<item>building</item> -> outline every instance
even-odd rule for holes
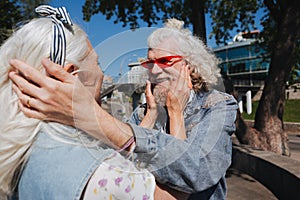
[[[246,101],[246,98],[249,99],[249,94],[251,100],[255,95],[259,96],[264,85],[264,82],[268,74],[270,64],[270,60],[268,58],[264,58],[265,52],[259,45],[257,38],[259,31],[256,30],[249,33],[239,33],[234,37],[232,42],[227,45],[213,49],[213,50],[216,55],[220,60],[220,66],[222,75],[227,78],[231,81],[235,89],[238,93],[238,97],[240,101]]]
[[[140,62],[136,62],[132,63],[129,63],[128,66],[130,69],[127,76],[128,76],[128,83],[139,84],[145,84],[147,79],[148,79],[147,70],[148,69],[146,69],[140,65]]]
[[[235,88],[239,93],[243,93],[249,90],[254,92],[258,90],[264,85],[264,82],[269,70],[269,59],[263,59],[264,50],[259,46],[255,38],[259,31],[254,31],[249,34],[245,34],[241,33],[235,36],[232,43],[225,46],[216,48],[213,50],[217,57],[220,58],[221,63],[220,64],[222,74],[231,80]]]
[[[113,85],[113,78],[109,75],[104,75],[102,86],[103,91],[104,90],[108,88],[112,85]]]
[[[261,89],[268,74],[270,62],[268,58],[263,58],[265,51],[259,46],[257,38],[259,31],[253,31],[249,33],[240,33],[235,36],[232,42],[227,45],[213,49],[214,52],[219,59],[220,57],[220,66],[222,75],[226,77],[231,80],[235,88],[242,97],[246,92],[250,90],[254,94],[258,92]]]
[[[131,96],[132,98],[132,108],[135,109],[139,104],[144,103],[145,103],[145,93],[144,95],[145,89],[146,81],[148,78],[148,76],[147,69],[146,69],[140,65],[140,60],[139,62],[129,63],[128,66],[130,69],[128,73],[128,83],[130,84],[134,84],[135,86],[135,90],[132,94]]]

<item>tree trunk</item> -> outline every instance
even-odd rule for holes
[[[203,0],[192,0],[192,6],[191,21],[193,25],[193,31],[194,35],[197,35],[205,44],[207,43],[206,36],[206,32],[205,13],[205,1]]]
[[[245,134],[241,134],[242,141],[254,147],[274,152],[280,154],[289,156],[290,154],[287,142],[288,141],[286,132],[284,130],[283,121],[283,117],[285,98],[285,85],[292,67],[295,63],[295,57],[297,45],[297,41],[300,35],[300,31],[299,29],[300,25],[299,20],[300,16],[300,12],[297,6],[291,6],[278,18],[282,18],[278,24],[278,31],[273,51],[271,55],[271,60],[268,77],[265,83],[264,89],[256,112],[254,128],[248,128]]]

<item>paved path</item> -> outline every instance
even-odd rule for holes
[[[270,191],[261,184],[251,177],[238,171],[234,169],[229,169],[226,178],[228,188],[227,199],[228,200],[273,200],[277,199]]]

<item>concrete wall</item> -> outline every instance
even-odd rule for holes
[[[287,133],[289,133],[300,134],[300,123],[286,122],[284,122],[284,128]],[[254,121],[252,120],[244,120],[248,126],[253,127],[254,123]]]
[[[278,155],[273,153],[260,150],[254,149],[246,145],[234,145],[233,149],[233,153],[232,168],[236,169],[242,172],[247,174],[252,177],[258,181],[271,191],[277,198],[282,199],[300,199],[300,161],[294,160],[290,158],[283,156]]]

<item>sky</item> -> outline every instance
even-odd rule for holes
[[[162,26],[162,22],[152,27],[147,27],[147,24],[143,22],[140,23],[140,28],[132,32],[129,27],[122,27],[122,23],[116,24],[113,23],[114,17],[110,20],[106,20],[105,16],[100,13],[92,16],[90,22],[85,22],[83,19],[82,7],[86,0],[52,0],[49,4],[54,7],[65,6],[67,9],[74,23],[78,24],[87,34],[93,46],[99,57],[99,62],[104,74],[114,76],[112,77],[123,76],[130,69],[127,67],[128,63],[137,61],[138,58],[146,58],[147,48],[147,38],[151,32]],[[209,17],[206,17],[207,35],[212,31],[210,24],[211,22]],[[207,43],[210,48],[216,47],[215,40],[207,37],[208,39]]]
[[[73,22],[77,24],[87,33],[90,40],[99,57],[99,62],[104,74],[115,77],[124,75],[129,69],[127,66],[129,63],[137,61],[137,59],[142,57],[145,58],[147,51],[147,37],[155,28],[155,27],[148,28],[145,23],[141,23],[141,28],[135,31],[131,31],[129,27],[122,27],[122,23],[114,24],[113,20],[106,20],[105,16],[100,13],[92,16],[89,22],[83,20],[82,6],[83,6],[86,0],[53,0],[48,4],[54,7],[65,6],[67,9],[71,17]],[[160,26],[162,25],[160,24],[156,28]]]

